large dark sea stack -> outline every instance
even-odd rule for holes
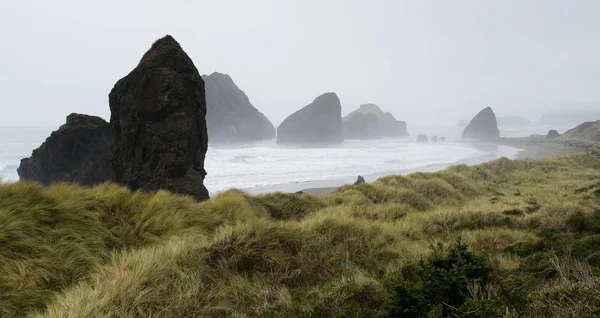
[[[338,144],[343,141],[342,132],[341,104],[338,97],[335,93],[325,93],[317,98],[310,104],[287,117],[277,129],[277,142],[283,144]]]
[[[117,82],[109,95],[111,115],[110,123],[113,130],[112,162],[110,177],[114,181],[134,189],[153,190],[163,189],[204,200],[209,198],[208,192],[203,183],[205,175],[204,162],[208,144],[206,121],[206,108],[204,83],[192,61],[175,40],[168,35],[155,42],[133,71]]]
[[[462,134],[462,139],[476,139],[480,140],[499,139],[499,131],[496,117],[493,111],[489,106],[478,113],[470,122],[464,130]]]
[[[18,171],[20,179],[37,181],[45,185],[63,181],[68,182],[74,182],[84,185],[94,185],[108,180],[110,167],[111,145],[111,131],[110,126],[106,121],[99,117],[73,113],[68,116],[65,124],[51,134],[39,148],[34,150],[31,157],[22,159]]]
[[[249,99],[245,93],[235,84],[229,75],[215,72],[210,75],[203,75],[206,89],[207,117],[206,117],[208,133],[210,142],[242,142],[262,140],[275,138],[276,132],[274,127],[270,121],[250,103]]]

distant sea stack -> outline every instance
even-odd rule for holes
[[[599,121],[586,122],[572,129],[565,132],[564,137],[568,139],[584,140],[591,141],[600,142],[600,119]]]
[[[205,175],[204,162],[208,144],[204,82],[194,64],[175,39],[168,35],[156,41],[143,57],[135,69],[116,83],[109,95],[109,101],[111,113],[110,123],[113,130],[113,145],[110,177],[113,181],[127,186],[133,189],[153,190],[164,189],[177,193],[192,196],[199,200],[209,199],[208,191],[203,184]]]
[[[338,96],[334,93],[326,93],[316,98],[311,104],[306,106],[287,117],[277,129],[277,143],[284,144],[338,144],[343,141],[342,132],[341,104]]]
[[[343,117],[343,130],[344,138],[349,139],[368,139],[393,136],[398,137],[403,137],[408,136],[406,122],[396,120],[391,113],[384,113],[376,104],[362,104],[358,109]]]
[[[31,157],[22,159],[18,171],[20,179],[37,181],[45,185],[49,185],[56,182],[74,182],[83,185],[94,185],[107,181],[109,177],[112,136],[110,126],[105,120],[99,117],[73,113],[68,116],[65,124],[51,134],[39,148],[34,150]]]
[[[500,134],[499,133],[498,125],[496,117],[493,111],[489,106],[481,111],[472,119],[464,130],[462,134],[462,139],[476,139],[481,140],[498,139]]]
[[[210,75],[202,75],[205,83],[207,112],[206,118],[209,140],[211,143],[216,142],[221,142],[225,143],[234,142],[244,142],[262,140],[275,138],[276,132],[274,127],[267,117],[256,109],[250,102],[248,97],[233,81],[229,75],[215,72]]]
[[[546,139],[555,139],[559,137],[560,137],[560,135],[557,130],[550,130],[546,136]]]

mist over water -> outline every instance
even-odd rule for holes
[[[305,148],[277,145],[274,140],[246,144],[224,145],[210,144],[206,156],[205,168],[208,173],[204,183],[212,194],[231,188],[240,188],[254,193],[278,190],[287,191],[297,191],[310,187],[333,186],[354,181],[358,175],[372,176],[371,181],[377,176],[395,173],[405,173],[416,171],[437,170],[458,162],[477,163],[502,156],[513,157],[519,149],[504,147],[499,152],[497,147],[484,148],[457,141],[462,128],[452,127],[414,127],[410,137],[406,138],[369,140],[347,140],[337,147]],[[29,157],[32,151],[44,141],[56,127],[0,127],[0,176],[6,181],[17,181],[19,177],[16,171],[22,158]],[[425,133],[430,137],[436,134],[448,138],[448,143],[422,144],[413,142],[418,133]],[[526,136],[532,133],[542,133],[547,127],[533,128],[501,132],[501,136]]]

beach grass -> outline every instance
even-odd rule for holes
[[[538,160],[509,160],[505,158],[474,166],[458,165],[438,172],[384,177],[370,184],[346,185],[326,195],[271,193],[254,196],[234,189],[223,192],[210,200],[198,203],[190,198],[161,191],[150,193],[134,192],[111,183],[88,188],[70,184],[57,184],[46,188],[28,181],[0,185],[0,317],[385,317],[389,316],[466,317],[596,317],[600,311],[600,159],[583,153]],[[427,297],[430,293],[443,296],[447,280],[459,279],[459,303],[448,303],[445,298]],[[472,267],[478,267],[483,276],[470,276]]]

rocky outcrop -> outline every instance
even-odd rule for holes
[[[564,137],[567,139],[583,140],[590,141],[600,142],[600,120],[596,121],[586,122],[572,129],[565,132]]]
[[[462,134],[462,139],[476,139],[480,140],[499,139],[499,131],[497,122],[496,117],[493,111],[489,106],[478,113],[470,122],[464,130]]]
[[[318,97],[310,104],[306,106],[287,117],[277,129],[277,143],[284,144],[338,144],[343,141],[342,132],[341,104],[338,96],[334,93],[327,93]]]
[[[110,167],[111,145],[111,131],[110,126],[106,121],[99,117],[73,113],[68,116],[65,124],[51,134],[40,147],[34,150],[30,158],[22,159],[18,171],[20,179],[37,181],[45,185],[57,182],[74,182],[83,185],[94,185],[108,180]]]
[[[233,81],[229,75],[215,72],[210,75],[202,75],[205,83],[207,113],[206,118],[209,140],[211,143],[216,142],[244,142],[262,140],[275,138],[276,133],[273,125],[267,118],[252,105],[248,97]]]
[[[386,112],[381,120],[383,133],[384,136],[405,137],[409,136],[407,129],[407,125],[405,121],[400,121],[395,118],[390,112]]]
[[[560,137],[560,135],[557,130],[550,130],[547,135],[546,138],[547,139],[555,139],[559,137]]]
[[[354,184],[355,185],[357,185],[362,184],[366,182],[364,178],[364,177],[359,175],[357,179]]]
[[[376,104],[362,104],[358,109],[352,112],[343,118],[343,128],[344,138],[349,139],[370,139],[384,137],[402,137],[409,136],[406,127],[406,122],[396,120],[391,113],[384,113]]]
[[[380,128],[380,123],[378,119],[375,114],[369,113],[358,113],[343,118],[343,135],[345,139],[373,139],[380,138],[382,135]]]
[[[437,143],[438,141],[438,137],[437,136],[433,136],[431,139],[432,144],[433,143]]]
[[[425,135],[418,135],[416,139],[416,142],[421,143],[429,143],[429,138]]]
[[[439,142],[446,142],[446,138],[442,136],[443,137],[439,137]]]
[[[192,61],[172,36],[165,36],[154,43],[133,71],[117,82],[109,95],[111,115],[110,123],[113,130],[113,143],[110,179],[133,189],[153,190],[164,189],[177,193],[192,196],[200,200],[208,199],[208,192],[203,183],[205,175],[204,162],[208,144],[206,121],[206,108],[204,83]]]

